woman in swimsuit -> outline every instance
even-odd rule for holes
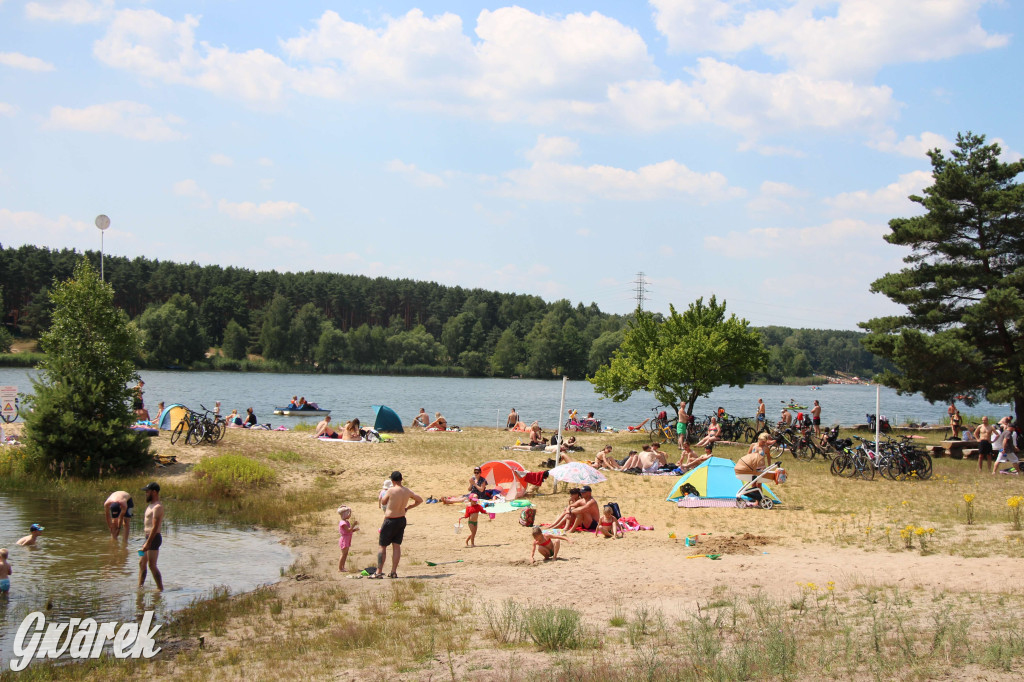
[[[716,417],[712,416],[707,435],[697,443],[697,447],[705,447],[719,440],[720,428]]]
[[[426,428],[426,430],[430,430],[447,431],[447,422],[440,412],[435,412],[435,420],[429,424]]]
[[[599,522],[597,531],[599,535],[605,538],[609,538],[613,537],[622,538],[622,530],[617,520],[614,515],[611,505],[604,505],[602,516]]]
[[[539,423],[534,421],[530,428],[530,440],[529,442],[530,446],[543,445],[544,441]]]
[[[344,425],[341,439],[344,441],[359,441],[362,439],[359,427],[359,423],[358,419],[353,419]]]
[[[549,559],[557,559],[558,554],[561,542],[572,543],[567,537],[559,536],[545,536],[540,527],[534,527],[532,532],[533,542],[530,560],[531,564],[535,562],[535,555],[538,550],[545,561]]]
[[[474,494],[484,499],[488,499],[487,490],[487,479],[481,475],[481,467],[474,467],[474,473],[470,480],[469,493]]]

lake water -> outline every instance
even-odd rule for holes
[[[301,420],[272,415],[273,407],[287,404],[294,394],[332,410],[332,419],[338,423],[357,416],[364,424],[373,424],[374,414],[371,405],[380,404],[391,406],[407,425],[422,406],[431,414],[440,410],[452,426],[504,426],[509,409],[515,406],[526,423],[536,420],[546,429],[554,429],[558,421],[561,382],[525,379],[406,377],[377,376],[160,371],[143,371],[146,407],[154,411],[158,402],[181,403],[198,410],[200,403],[212,409],[216,400],[222,401],[222,414],[251,407],[261,422],[290,425]],[[754,416],[758,398],[764,398],[770,418],[779,413],[782,403],[794,399],[797,404],[810,406],[816,398],[821,402],[823,423],[855,424],[864,422],[866,413],[875,413],[875,387],[863,385],[824,385],[818,391],[805,386],[758,385],[741,388],[719,387],[706,399],[698,399],[693,413],[700,418],[723,406],[728,413],[740,416]],[[657,400],[644,391],[619,404],[599,396],[588,381],[570,381],[567,386],[566,409],[579,409],[581,416],[592,410],[604,425],[621,429],[651,416]],[[928,403],[918,395],[899,395],[891,389],[881,388],[881,413],[894,421],[937,422],[946,415],[946,405]],[[0,367],[0,385],[17,384],[21,392],[31,392],[27,370]],[[1010,407],[983,402],[970,409],[961,408],[965,414],[1001,415],[1010,413]]]
[[[163,532],[164,540],[158,563],[164,582],[164,593],[156,593],[151,574],[144,589],[137,590],[139,549],[144,541],[142,519],[145,506],[143,493],[135,496],[136,508],[129,542],[111,540],[105,524],[102,499],[88,509],[54,496],[0,492],[0,547],[7,547],[13,572],[8,599],[0,598],[0,658],[6,671],[12,652],[14,635],[25,617],[33,611],[43,611],[49,623],[89,617],[99,621],[137,621],[145,610],[154,610],[154,624],[166,622],[170,613],[219,586],[226,586],[233,594],[278,581],[282,570],[293,564],[293,554],[270,533],[200,525],[175,524],[170,517]],[[14,544],[34,522],[46,527],[35,547],[19,547]]]

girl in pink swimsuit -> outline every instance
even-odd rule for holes
[[[337,512],[340,518],[339,527],[340,538],[339,543],[339,547],[341,551],[338,570],[345,573],[345,566],[347,557],[351,543],[353,532],[359,530],[358,522],[350,517],[352,512],[348,506],[343,505],[338,508]]]

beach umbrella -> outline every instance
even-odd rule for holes
[[[550,476],[555,480],[573,484],[578,484],[583,485],[594,484],[606,481],[606,477],[596,469],[589,465],[579,462],[570,462],[550,469]]]

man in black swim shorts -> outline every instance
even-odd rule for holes
[[[398,471],[393,471],[390,477],[392,484],[381,496],[380,501],[385,510],[385,517],[379,533],[379,548],[376,573],[371,578],[380,579],[384,577],[383,569],[389,545],[393,548],[392,563],[392,569],[388,576],[390,578],[398,578],[397,569],[401,556],[401,546],[404,539],[404,531],[406,527],[406,513],[413,508],[423,503],[423,498],[413,492],[402,484],[402,474]],[[409,504],[410,499],[413,503]]]
[[[164,510],[159,497],[161,488],[157,482],[151,482],[142,489],[146,492],[146,500],[148,504],[144,516],[144,527],[146,539],[139,552],[140,556],[139,587],[143,586],[147,576],[147,572],[151,572],[157,587],[158,591],[163,591],[162,575],[157,566],[160,548],[162,544],[162,524],[164,517]]]
[[[133,516],[134,503],[130,494],[124,491],[114,491],[107,499],[104,504],[106,520],[112,539],[116,540],[119,533],[123,528],[124,541],[127,541],[130,531],[130,520]]]
[[[591,494],[591,488],[588,484],[581,489],[581,499],[571,505],[570,512],[574,520],[568,531],[580,530],[593,531],[597,529],[600,516],[598,504]]]

